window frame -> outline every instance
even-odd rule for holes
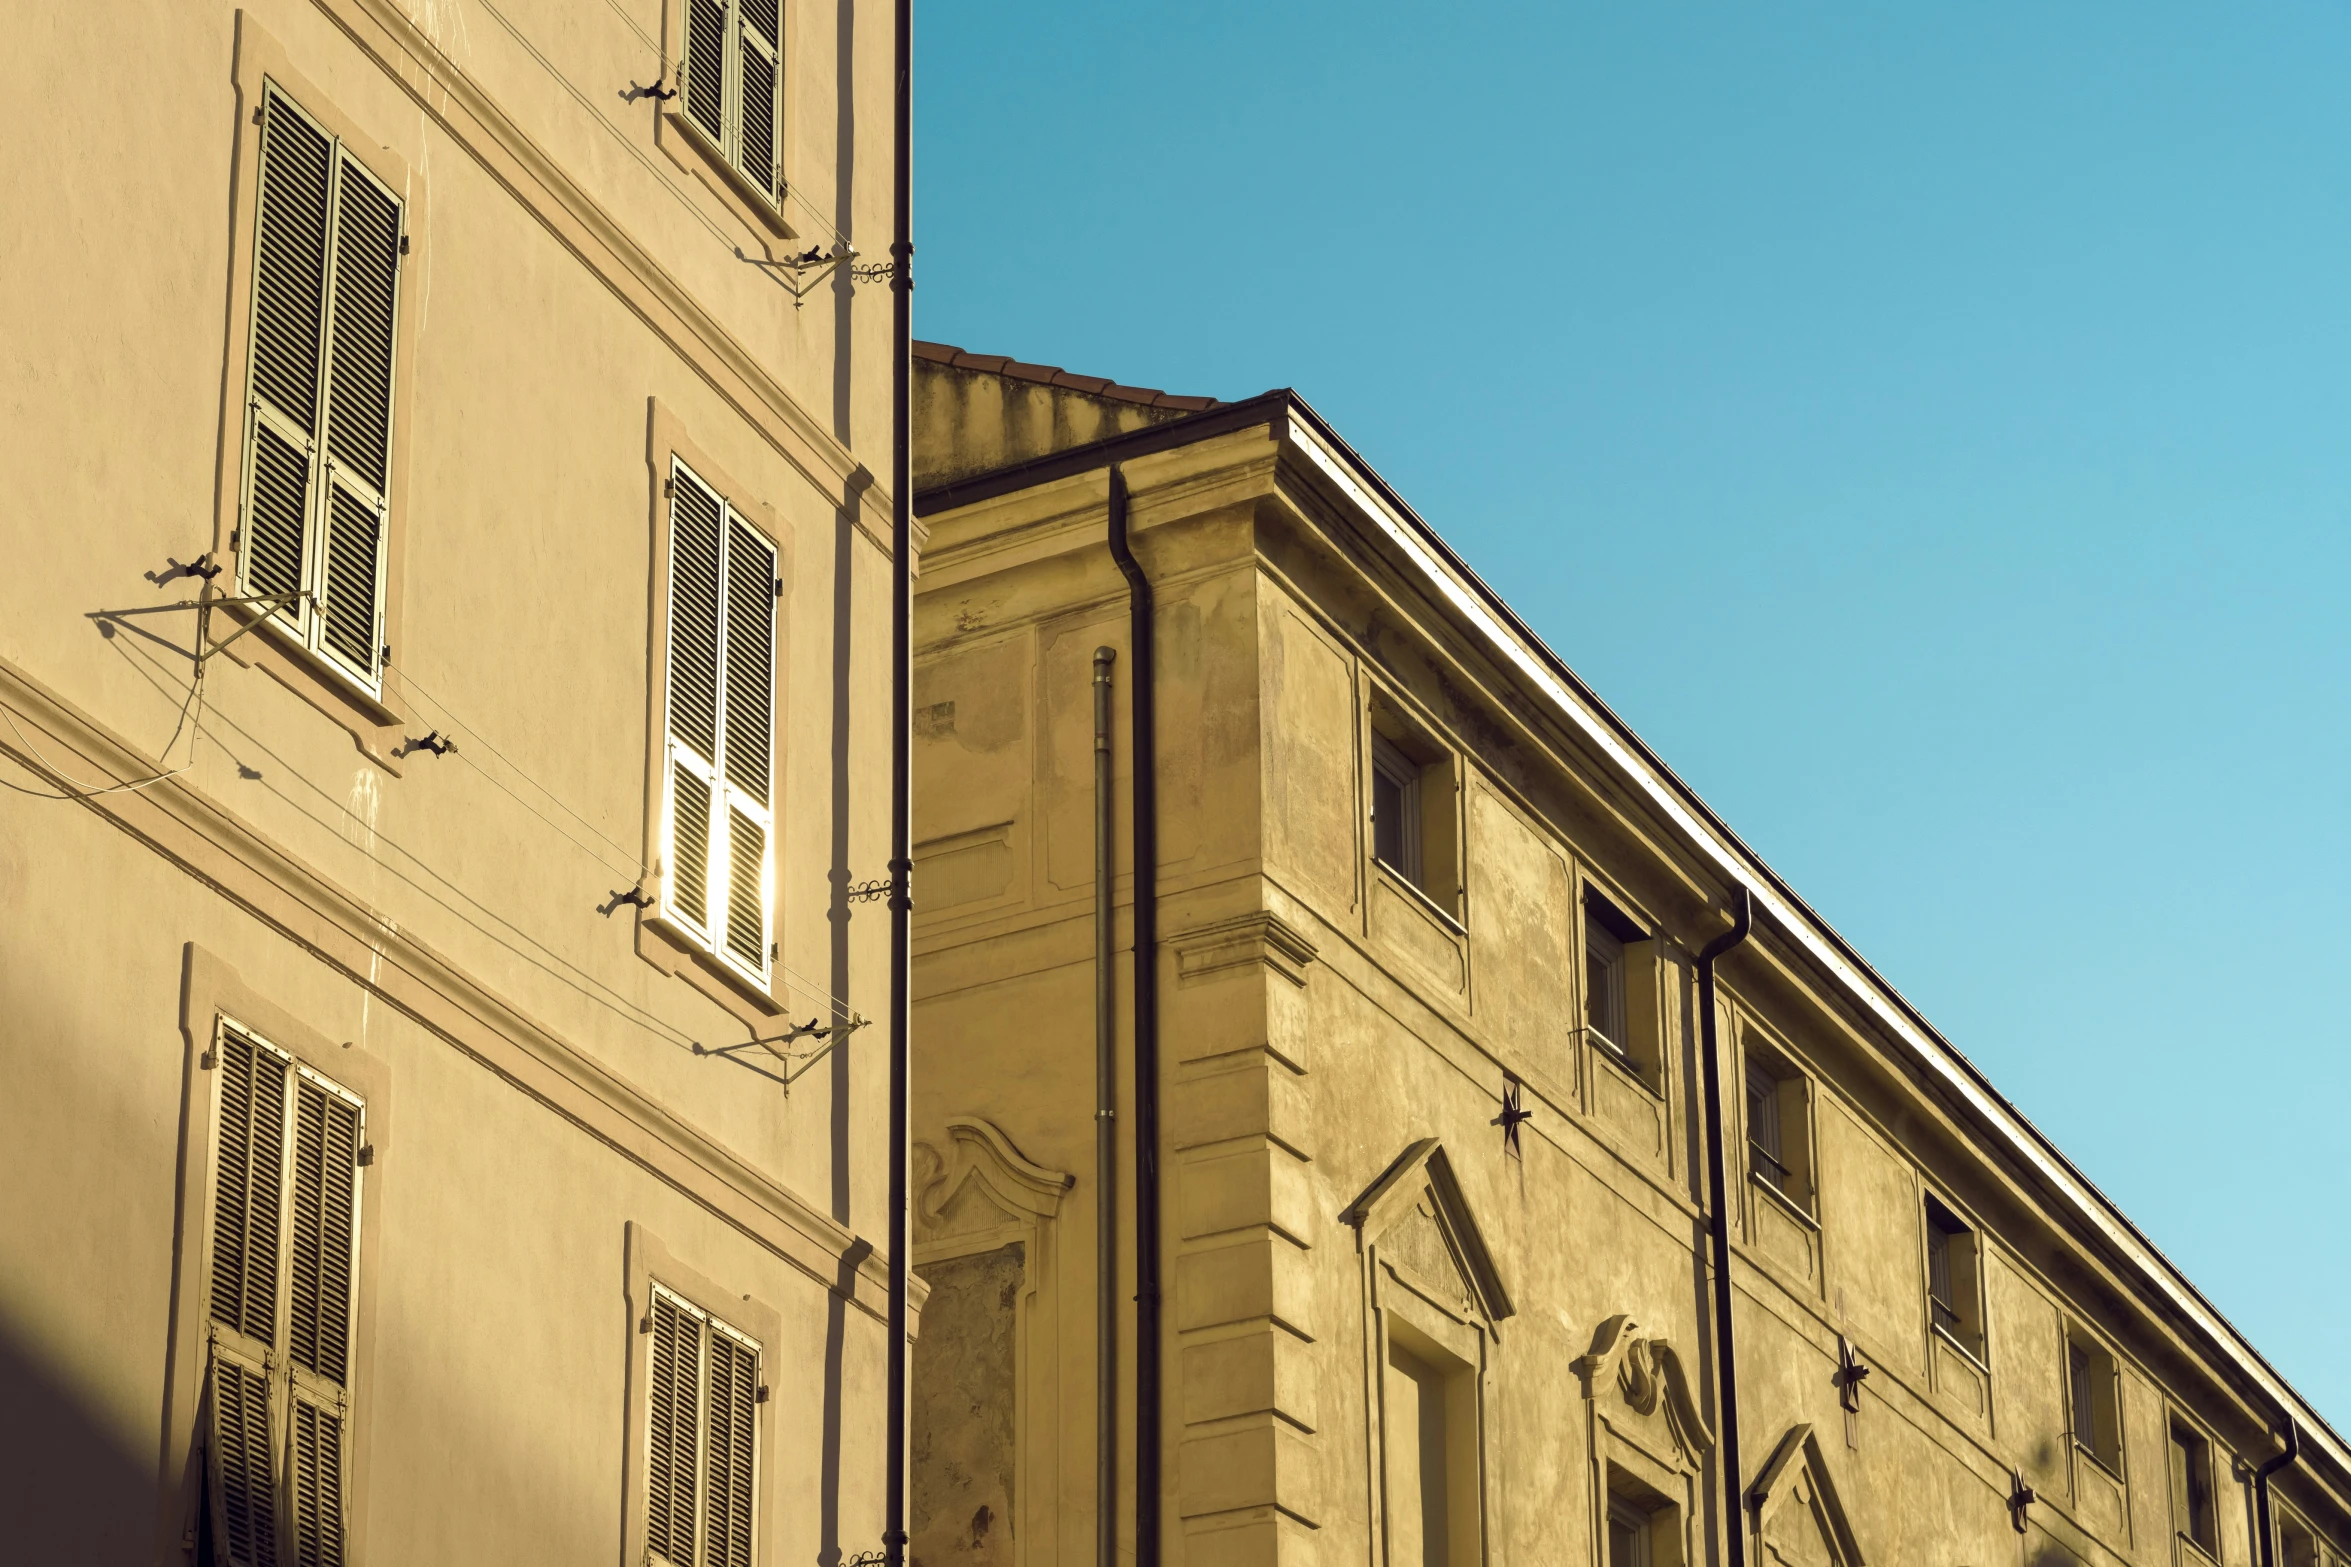
[[[1465,938],[1465,849],[1462,816],[1462,763],[1458,754],[1383,689],[1370,695],[1364,741],[1361,813],[1365,855],[1373,878],[1386,880],[1424,909],[1440,916],[1450,937]],[[1376,814],[1379,779],[1386,777],[1397,784],[1406,821],[1404,866],[1391,862],[1380,854]]]
[[[777,1387],[784,1342],[780,1312],[752,1294],[728,1289],[681,1259],[643,1223],[631,1219],[623,1230],[628,1310],[626,1325],[627,1449],[624,1465],[623,1561],[648,1562],[647,1523],[652,1371],[650,1326],[656,1291],[672,1296],[758,1350],[757,1384],[767,1395],[754,1402],[752,1540],[751,1559],[755,1567],[775,1559],[777,1534],[778,1410],[783,1400]],[[697,1443],[698,1474],[704,1452]]]
[[[656,398],[649,400],[647,464],[649,484],[650,564],[643,860],[650,903],[637,908],[636,944],[639,955],[657,969],[685,981],[753,1028],[767,1025],[789,1007],[787,874],[793,862],[783,832],[788,815],[788,708],[794,537],[778,516],[696,443],[675,413]],[[766,817],[769,962],[765,976],[755,978],[724,952],[724,937],[693,929],[668,916],[663,878],[673,780],[669,677],[672,473],[680,462],[774,549],[776,578],[784,587],[775,600],[771,661],[769,796]]]
[[[400,202],[404,243],[395,297],[389,439],[386,450],[383,537],[378,560],[381,642],[392,649],[373,688],[277,617],[232,607],[212,618],[211,639],[239,666],[259,667],[350,733],[363,753],[395,776],[411,710],[397,659],[406,645],[403,584],[412,486],[409,482],[417,311],[400,307],[411,278],[429,267],[429,231],[414,216],[430,210],[425,178],[296,66],[283,46],[246,12],[239,16],[234,68],[236,136],[232,170],[226,337],[223,360],[212,556],[225,570],[209,589],[215,597],[237,596],[246,572],[240,552],[249,482],[248,463],[263,103],[271,85],[300,114],[338,142],[340,151]]]
[[[198,1429],[207,1377],[217,1141],[218,1031],[227,1022],[291,1059],[297,1069],[361,1101],[365,1111],[352,1286],[355,1304],[347,1351],[348,1443],[345,1459],[345,1558],[352,1567],[365,1563],[373,1429],[378,1254],[383,1226],[370,1218],[383,1212],[393,1171],[393,1082],[388,1063],[363,1047],[338,1043],[254,990],[232,966],[194,942],[183,948],[180,1025],[183,1039],[182,1140],[177,1178],[178,1212],[183,1216],[175,1246],[170,1341],[164,1401],[166,1500],[159,1512],[159,1552],[178,1561],[202,1525],[205,1459]]]
[[[1590,1052],[1658,1098],[1665,1096],[1668,1072],[1665,1011],[1658,992],[1660,961],[1652,923],[1630,910],[1630,905],[1587,873],[1577,874],[1571,1008],[1573,1036],[1584,1043]],[[1591,1021],[1594,939],[1609,949],[1615,994],[1611,1011],[1622,1038],[1613,1038]]]
[[[707,187],[748,227],[770,261],[783,259],[776,243],[800,239],[802,230],[787,217],[797,141],[795,130],[798,7],[793,0],[778,0],[781,41],[778,63],[776,153],[779,194],[772,200],[745,175],[726,149],[728,140],[739,138],[739,0],[722,0],[729,16],[721,137],[713,138],[686,112],[684,82],[673,74],[663,83],[678,94],[657,104],[655,140],[672,162]],[[688,57],[688,33],[692,0],[667,0],[664,9],[664,59],[684,67]]]
[[[1989,1362],[1981,1273],[1983,1249],[1980,1231],[1952,1204],[1931,1191],[1925,1193],[1921,1210],[1925,1249],[1925,1298],[1930,1336],[1942,1339],[1966,1357],[1973,1366],[1988,1372]],[[1947,1302],[1936,1295],[1934,1286],[1935,1264],[1939,1251],[1945,1264],[1945,1275],[1959,1299]],[[1964,1256],[1955,1258],[1950,1254],[1953,1242],[1964,1242]],[[1937,1314],[1938,1307],[1950,1313],[1954,1321],[1947,1325]]]
[[[1741,1121],[1749,1179],[1817,1229],[1819,1178],[1811,1115],[1813,1090],[1810,1075],[1777,1041],[1764,1037],[1754,1023],[1742,1018],[1740,1027]],[[1756,1140],[1754,1114],[1758,1081],[1769,1083],[1769,1099],[1776,1129],[1778,1149],[1766,1148]],[[1781,1174],[1776,1180],[1760,1166],[1759,1157],[1769,1161]]]
[[[2121,1415],[2120,1359],[2078,1322],[2067,1321],[2062,1338],[2065,1355],[2064,1375],[2067,1425],[2071,1445],[2118,1483],[2126,1482],[2124,1433]],[[2083,1375],[2091,1379],[2088,1384],[2090,1433],[2087,1439],[2080,1428],[2082,1421]],[[2111,1447],[2111,1451],[2102,1450],[2102,1443]]]
[[[2166,1461],[2169,1521],[2176,1540],[2195,1548],[2206,1559],[2218,1561],[2219,1501],[2214,1463],[2215,1447],[2207,1432],[2174,1407],[2166,1411]],[[2200,1478],[2202,1518],[2195,1517]]]

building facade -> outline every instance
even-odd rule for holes
[[[2322,1567],[2351,1548],[2351,1453],[2190,1285],[1571,674],[1316,415],[1288,392],[1217,405],[930,346],[918,350],[918,507],[930,530],[917,606],[917,1264],[933,1289],[916,1358],[915,1554],[924,1562],[1071,1564],[1097,1559],[1098,1379],[1112,1380],[1116,1556],[1136,1555],[1139,1485],[1165,1562],[1660,1567],[1697,1563]],[[1140,1281],[1137,1142],[1157,1119],[1158,1247]],[[1112,1026],[1112,1165],[1098,1164],[1097,1043]],[[1145,938],[1137,941],[1137,815],[1155,828]],[[1160,1279],[1157,1385],[1136,1321],[1152,1270]],[[1137,1480],[1137,1410],[1156,1399],[1159,1466]],[[1108,696],[1108,831],[1095,770],[1098,696]],[[1097,870],[1106,849],[1112,923],[1097,926]],[[1152,716],[1138,719],[1137,653],[1148,655]],[[1158,1059],[1136,1064],[1142,1015]]]
[[[103,1562],[840,1562],[877,1545],[883,1504],[885,1085],[885,910],[848,893],[884,871],[888,756],[891,293],[853,253],[890,224],[892,35],[887,9],[778,0],[258,0],[88,8],[23,17],[5,72],[22,102],[82,82],[108,111],[27,115],[6,150],[5,448],[22,467],[0,645],[0,1061],[0,1394],[10,1559]]]

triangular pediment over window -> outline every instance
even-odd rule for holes
[[[1471,1307],[1490,1326],[1513,1314],[1513,1306],[1457,1178],[1438,1140],[1430,1137],[1412,1144],[1340,1216],[1357,1231],[1359,1247],[1377,1248],[1380,1258],[1424,1288],[1441,1292],[1447,1305]]]
[[[1825,1452],[1809,1424],[1798,1424],[1784,1436],[1749,1493],[1758,1544],[1758,1561],[1768,1567],[1867,1567],[1838,1494]]]

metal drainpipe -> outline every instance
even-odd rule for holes
[[[1116,1459],[1117,1455],[1116,1310],[1115,1110],[1116,1040],[1114,953],[1114,890],[1115,876],[1112,724],[1114,648],[1097,647],[1093,659],[1094,722],[1097,1149],[1095,1201],[1097,1209],[1097,1567],[1116,1567]]]
[[[1121,467],[1111,465],[1108,482],[1108,544],[1130,590],[1133,924],[1136,1315],[1137,1414],[1134,1548],[1136,1567],[1158,1567],[1161,1555],[1161,1343],[1159,1117],[1156,938],[1156,805],[1153,599],[1150,585],[1129,546],[1128,495]]]
[[[2270,1494],[2270,1477],[2299,1461],[2301,1450],[2298,1424],[2289,1413],[2285,1421],[2286,1433],[2286,1451],[2264,1462],[2254,1470],[2259,1536],[2259,1567],[2276,1567],[2274,1535],[2275,1527]]]
[[[1712,1257],[1719,1443],[1726,1499],[1726,1567],[1745,1567],[1745,1502],[1738,1442],[1735,1338],[1733,1328],[1725,1138],[1718,1040],[1715,961],[1747,939],[1752,927],[1752,894],[1743,886],[1737,890],[1734,928],[1707,944],[1697,959],[1703,1086],[1708,1142],[1709,1231]]]
[[[912,0],[895,0],[895,47],[892,284],[893,295],[891,649],[891,809],[889,1022],[890,1026],[887,1361],[884,1559],[888,1567],[905,1567],[909,1539],[907,1511],[910,1236],[909,1216],[911,813],[911,573],[913,488],[911,474],[911,90]]]

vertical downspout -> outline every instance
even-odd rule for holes
[[[1737,890],[1734,927],[1708,944],[1697,958],[1703,1091],[1707,1128],[1709,1223],[1715,1335],[1719,1444],[1726,1501],[1726,1567],[1745,1567],[1745,1500],[1739,1451],[1724,1118],[1718,1039],[1715,961],[1748,938],[1752,923],[1751,894],[1743,885]]]
[[[1113,464],[1108,477],[1108,544],[1130,590],[1133,919],[1136,1295],[1136,1403],[1135,1560],[1138,1567],[1158,1567],[1161,1555],[1161,1347],[1159,1113],[1156,923],[1156,799],[1153,601],[1150,585],[1131,550],[1128,535],[1128,497],[1122,470]]]
[[[894,92],[892,404],[891,759],[889,1022],[890,1026],[887,1362],[884,1560],[888,1567],[904,1567],[907,1558],[908,1374],[909,1279],[911,791],[911,575],[913,487],[911,477],[911,88],[912,0],[896,0]]]
[[[2270,1479],[2273,1474],[2296,1463],[2301,1455],[2298,1424],[2289,1413],[2286,1419],[2286,1449],[2255,1468],[2255,1482],[2258,1522],[2259,1567],[2276,1567],[2274,1539],[2275,1527],[2270,1492]]]
[[[1115,876],[1112,722],[1114,648],[1098,647],[1093,655],[1095,838],[1095,930],[1097,1133],[1095,1202],[1097,1209],[1097,1567],[1116,1567],[1116,1460],[1117,1454],[1116,1311],[1115,1078],[1114,882]]]

